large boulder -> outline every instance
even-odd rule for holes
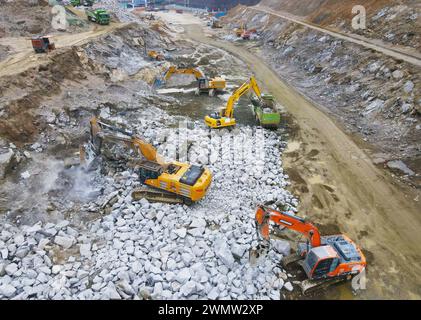
[[[0,153],[0,179],[4,178],[9,174],[13,167],[17,163],[17,159],[15,154],[12,149],[9,149],[8,151],[4,153]]]

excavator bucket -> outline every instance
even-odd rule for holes
[[[264,243],[260,244],[255,248],[250,249],[249,254],[249,262],[251,266],[256,266],[260,264],[260,262],[265,260],[265,258],[269,251],[269,243]]]
[[[258,246],[254,249],[252,248],[249,252],[249,261],[252,266],[259,264],[261,260],[265,258],[265,257],[269,251],[270,244],[269,231],[269,217],[267,212],[263,208],[259,206],[255,214],[255,223],[257,235],[259,242]]]
[[[95,149],[91,142],[83,144],[82,143],[79,147],[79,154],[80,164],[83,169],[87,171],[89,171],[95,168],[98,163],[98,162],[94,160],[98,159],[98,155],[94,149]]]

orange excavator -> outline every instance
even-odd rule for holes
[[[301,289],[303,294],[307,294],[345,280],[349,280],[353,277],[361,273],[366,268],[366,260],[361,250],[351,239],[344,235],[321,236],[317,227],[301,218],[287,213],[278,211],[260,204],[256,210],[255,219],[258,236],[261,241],[257,249],[250,252],[250,260],[258,259],[269,252],[270,236],[269,222],[271,221],[277,225],[303,234],[307,239],[307,243],[299,243],[296,253],[282,259],[282,264],[285,269],[292,263],[298,263],[303,269],[308,279],[301,282]]]

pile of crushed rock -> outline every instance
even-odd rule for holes
[[[189,162],[206,165],[213,172],[213,181],[206,197],[201,201],[191,206],[157,203],[150,203],[146,200],[134,201],[131,196],[132,190],[140,185],[137,173],[131,170],[118,170],[106,179],[104,195],[84,206],[89,211],[109,210],[101,218],[81,226],[65,220],[53,223],[16,226],[3,222],[0,234],[0,298],[17,299],[226,299],[281,299],[281,289],[292,290],[293,286],[279,264],[283,254],[289,254],[290,248],[289,243],[281,240],[272,240],[272,249],[266,259],[253,267],[249,262],[249,250],[257,244],[254,216],[257,203],[276,200],[279,206],[291,212],[296,212],[297,201],[285,188],[288,184],[288,177],[282,170],[281,154],[286,145],[280,133],[247,127],[239,127],[232,131],[224,130],[211,132],[201,124],[182,132],[189,138],[179,144],[181,150],[185,145]],[[147,140],[154,142],[163,155],[173,159],[174,147],[182,130],[178,128],[169,128],[158,122],[144,119],[137,123],[136,129]]]

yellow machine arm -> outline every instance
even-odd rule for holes
[[[204,74],[198,69],[194,68],[192,68],[180,69],[175,66],[171,66],[166,72],[164,76],[164,80],[166,81],[174,74],[191,74],[195,76],[197,80],[198,79],[205,78]]]
[[[138,137],[129,132],[123,130],[119,128],[114,127],[101,121],[94,117],[90,120],[91,130],[91,142],[96,145],[95,141],[98,136],[103,140],[110,141],[123,142],[129,147],[136,152],[141,156],[143,156],[146,160],[156,162],[161,165],[166,165],[162,158],[158,155],[156,150],[151,144],[147,143]],[[120,133],[122,135],[114,134],[107,134],[102,130],[106,130],[110,132]]]
[[[235,32],[238,37],[240,37],[243,32],[247,30],[247,27],[245,23],[243,22],[242,22],[239,28],[236,29]]]
[[[254,77],[251,77],[249,81],[245,83],[232,94],[228,100],[225,110],[225,114],[221,115],[231,119],[233,116],[233,111],[235,103],[241,98],[241,96],[248,92],[251,88],[253,90],[256,95],[260,98],[261,96],[261,92]]]

